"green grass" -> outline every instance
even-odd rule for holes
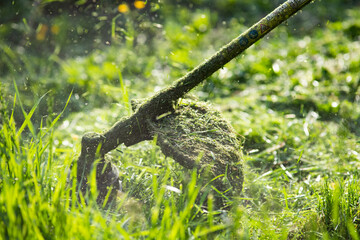
[[[0,198],[1,214],[1,236],[6,239],[43,239],[58,238],[67,239],[128,238],[132,237],[157,238],[178,238],[201,237],[227,228],[227,224],[213,224],[212,216],[216,214],[216,210],[211,209],[212,199],[208,199],[209,213],[205,215],[200,207],[195,205],[198,194],[196,171],[191,175],[185,189],[178,189],[174,186],[175,182],[174,178],[170,173],[175,170],[171,166],[159,168],[142,167],[133,163],[128,163],[128,173],[134,173],[130,178],[123,177],[127,191],[120,197],[116,206],[107,210],[97,206],[95,196],[86,196],[88,204],[82,199],[70,194],[71,190],[76,189],[76,181],[67,183],[68,171],[72,175],[76,174],[76,170],[71,170],[70,165],[75,156],[70,152],[58,157],[65,150],[54,146],[54,126],[58,118],[51,122],[50,126],[41,126],[38,133],[30,139],[24,140],[19,133],[24,129],[16,130],[13,117],[9,117],[5,108],[6,104],[2,101],[2,112],[1,151],[2,155],[1,168],[1,194]],[[154,152],[147,161],[156,161],[156,156]],[[93,179],[91,188],[95,190],[92,194],[96,196],[96,186]],[[30,126],[28,114],[23,125]],[[145,198],[142,202],[134,197]],[[140,189],[145,186],[152,189]]]
[[[21,55],[1,42],[1,64],[18,71],[2,76],[0,111],[0,238],[5,239],[250,239],[360,239],[360,197],[359,178],[360,158],[359,131],[360,39],[353,33],[359,30],[359,9],[349,10],[343,22],[330,22],[308,35],[291,35],[288,29],[293,25],[284,25],[213,75],[207,82],[195,89],[192,93],[209,102],[229,120],[242,140],[245,160],[245,180],[243,192],[229,201],[229,208],[217,209],[212,195],[203,199],[199,193],[203,182],[201,176],[185,170],[173,160],[164,156],[153,140],[129,147],[121,146],[107,155],[119,168],[124,190],[112,208],[104,208],[96,204],[96,186],[93,172],[91,186],[92,194],[79,199],[72,192],[76,187],[76,181],[68,181],[68,174],[75,176],[75,166],[70,167],[79,154],[81,137],[85,132],[106,130],[120,118],[130,113],[129,99],[146,97],[169,84],[247,27],[234,20],[200,34],[195,28],[200,24],[214,24],[208,18],[214,17],[211,12],[204,10],[205,19],[199,19],[202,10],[193,14],[191,23],[186,28],[170,18],[150,47],[141,45],[134,49],[129,45],[119,43],[102,50],[96,50],[83,57],[62,58],[54,53],[50,59],[31,55]]]

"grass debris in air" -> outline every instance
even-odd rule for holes
[[[219,47],[250,25],[247,19],[223,17],[240,12],[236,4],[229,10],[222,1],[214,1],[216,12],[211,7],[201,8],[196,2],[194,12],[182,5],[155,6],[148,2],[147,7],[158,7],[165,18],[160,26],[155,24],[132,25],[130,21],[120,27],[123,15],[115,19],[111,33],[116,36],[110,46],[99,48],[103,40],[89,41],[98,48],[85,54],[85,42],[75,43],[67,42],[65,35],[57,35],[49,30],[44,36],[51,39],[50,54],[44,57],[34,46],[46,45],[38,40],[24,48],[21,42],[8,44],[8,38],[0,38],[1,101],[0,108],[0,238],[5,239],[359,239],[360,224],[359,189],[360,148],[359,141],[360,94],[359,90],[360,74],[359,8],[354,1],[319,1],[309,5],[309,12],[316,9],[316,14],[307,15],[305,10],[259,43],[231,62],[192,92],[202,101],[209,102],[214,110],[197,121],[188,123],[201,125],[197,130],[173,124],[174,129],[164,129],[157,125],[159,141],[162,132],[187,134],[184,141],[166,136],[180,146],[185,140],[210,146],[213,138],[220,137],[219,141],[231,141],[241,136],[244,180],[241,194],[226,195],[226,207],[217,205],[217,192],[203,192],[204,177],[186,169],[170,157],[165,156],[155,140],[141,143],[130,147],[120,146],[107,157],[119,167],[124,191],[113,208],[103,208],[96,204],[96,183],[92,182],[93,196],[86,196],[82,199],[71,193],[76,189],[76,181],[68,182],[68,175],[76,177],[76,169],[70,166],[79,154],[81,137],[86,132],[93,131],[100,132],[108,128],[120,118],[129,115],[129,100],[148,97],[164,87],[209,56]],[[205,125],[206,119],[230,123],[232,128],[228,136]],[[263,1],[253,1],[248,7],[249,14],[261,16],[270,3]],[[64,34],[72,22],[60,14],[52,24],[60,27],[59,34]],[[26,30],[18,23],[5,24],[1,34],[9,34],[14,26],[16,35]],[[309,23],[297,25],[294,21],[305,16],[313,22],[325,23],[312,28]],[[139,28],[151,30],[150,35],[135,35]],[[71,34],[86,33],[85,29],[76,28]],[[331,16],[320,19],[322,12],[331,12]],[[193,113],[185,103],[184,115]],[[138,19],[134,12],[128,12],[128,18]],[[158,120],[171,120],[172,115]],[[335,14],[341,14],[341,20],[335,18]],[[103,30],[104,23],[95,26]],[[213,158],[220,159],[213,150]],[[202,109],[201,104],[192,109]],[[217,19],[225,19],[219,25]]]

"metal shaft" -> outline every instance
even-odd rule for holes
[[[189,91],[215,72],[252,45],[272,30],[313,0],[288,0],[262,19],[222,48],[210,58],[201,64],[186,75],[175,82],[174,85],[177,89],[181,88],[183,92],[187,93]],[[179,97],[180,92],[178,91],[177,97]]]

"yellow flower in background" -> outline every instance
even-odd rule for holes
[[[127,4],[123,3],[124,4],[120,4],[118,7],[118,11],[121,13],[125,13],[129,11],[129,8]]]
[[[139,9],[143,9],[146,5],[147,4],[143,1],[135,1],[134,4],[135,8]]]
[[[60,30],[59,26],[55,25],[51,26],[51,32],[56,35],[58,34]]]
[[[44,24],[40,24],[38,28],[37,27],[36,35],[36,39],[40,41],[41,41],[45,40],[46,34],[48,30],[48,26]]]

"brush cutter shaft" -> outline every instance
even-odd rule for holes
[[[182,91],[178,91],[177,98],[181,97],[181,94],[185,94],[222,67],[231,60],[237,56],[256,42],[263,37],[273,29],[283,22],[313,0],[288,0],[277,8],[272,12],[251,27],[217,52],[209,59],[205,61],[200,65],[189,73],[174,83],[176,89],[182,89]]]
[[[164,89],[157,93],[142,104],[133,115],[118,122],[109,130],[103,134],[104,138],[101,142],[102,147],[100,153],[105,154],[114,149],[119,145],[123,143],[127,146],[135,144],[141,141],[151,139],[146,132],[146,119],[153,119],[162,114],[168,112],[172,104],[227,63],[268,33],[280,24],[313,0],[288,0],[242,34],[225,46],[210,58],[181,78],[176,81],[169,87]],[[97,138],[89,138],[94,144],[93,150],[96,149],[98,142]]]
[[[283,22],[313,0],[288,0],[262,19],[222,48],[212,56],[183,77],[177,80],[169,87],[159,92],[142,105],[139,108],[139,112],[146,112],[147,116],[159,115],[169,111],[165,108],[172,105],[172,103],[182,97],[192,89],[198,85],[230,61],[263,37],[273,29]],[[154,106],[156,106],[156,110],[154,112]]]
[[[243,33],[231,42],[232,43],[238,45],[236,50],[240,53],[249,47],[254,43],[264,36],[273,29],[286,20],[302,8],[313,0],[288,0],[277,8],[272,12],[255,24],[245,32]]]

